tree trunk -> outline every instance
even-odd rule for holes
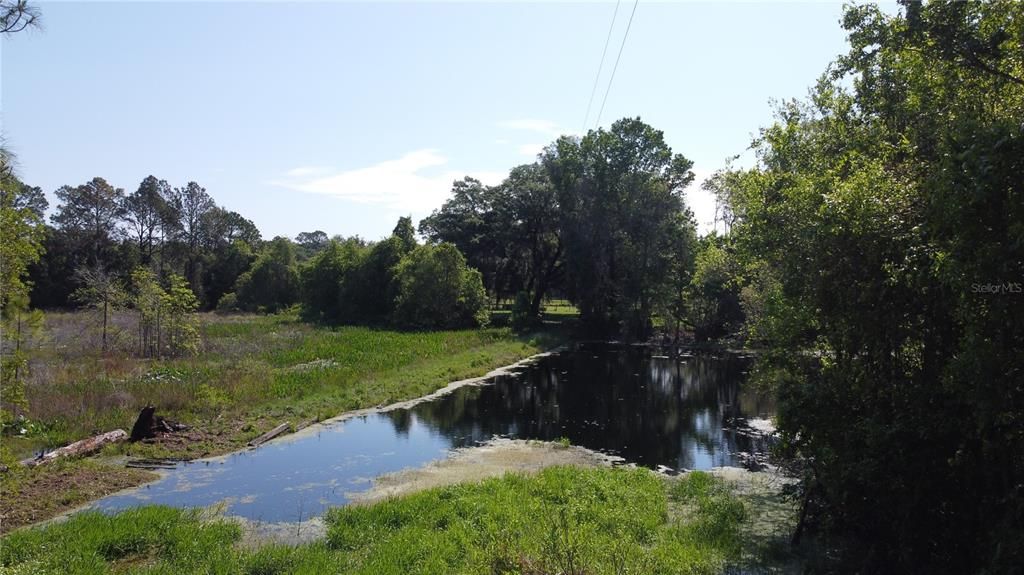
[[[108,302],[105,297],[103,304],[103,317],[102,340],[102,351],[105,352],[107,351],[107,334],[108,312]]]

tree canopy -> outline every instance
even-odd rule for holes
[[[751,335],[768,350],[757,369],[761,379],[775,386],[780,398],[779,422],[788,447],[809,461],[808,487],[829,527],[856,538],[869,551],[858,558],[868,571],[1011,572],[1024,562],[1021,484],[1024,473],[1024,306],[1020,297],[1024,271],[1024,35],[1024,5],[1018,2],[906,2],[900,15],[887,15],[876,6],[852,6],[843,17],[851,48],[821,78],[808,100],[780,104],[776,123],[762,131],[755,143],[758,166],[733,172],[720,182],[735,220],[732,237],[746,265],[743,293]]]

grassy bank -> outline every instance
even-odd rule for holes
[[[98,353],[92,317],[81,313],[55,313],[48,316],[46,329],[29,343],[30,375],[26,387],[28,419],[3,437],[3,451],[12,470],[0,475],[0,530],[45,518],[70,506],[56,504],[57,492],[48,497],[32,487],[54,472],[43,467],[32,470],[13,465],[11,460],[116,428],[129,429],[142,406],[154,404],[160,415],[188,424],[191,430],[151,442],[110,448],[105,455],[192,458],[223,453],[243,447],[249,440],[285,421],[298,425],[335,416],[350,410],[386,404],[427,394],[454,380],[473,377],[555,345],[560,339],[553,335],[518,336],[505,328],[435,332],[399,332],[362,327],[324,328],[300,322],[294,315],[201,316],[202,348],[196,356],[163,360],[136,358],[132,352],[132,318],[128,314],[116,318],[112,351]],[[109,477],[94,469],[69,463],[61,471],[78,492],[100,495],[124,486],[124,469],[109,468]],[[80,468],[80,482],[73,478]]]
[[[327,540],[293,547],[276,545],[241,547],[242,528],[226,520],[203,520],[198,513],[159,507],[140,508],[112,516],[95,513],[80,514],[64,523],[9,534],[3,541],[0,560],[7,573],[225,573],[229,574],[358,573],[376,574],[493,573],[717,573],[738,554],[740,528],[745,516],[744,505],[717,479],[699,472],[668,481],[644,469],[627,469],[555,467],[531,476],[509,474],[497,479],[430,490],[368,506],[339,508],[327,514]]]

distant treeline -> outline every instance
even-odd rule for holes
[[[64,308],[76,305],[72,295],[82,285],[76,279],[79,269],[98,269],[126,280],[136,267],[150,268],[164,281],[173,273],[183,276],[198,299],[201,309],[212,309],[223,294],[232,289],[238,277],[250,267],[262,245],[260,232],[252,222],[237,213],[218,206],[203,187],[194,182],[176,188],[152,175],[142,181],[136,190],[128,194],[99,177],[77,186],[63,186],[55,191],[59,202],[47,225],[43,217],[48,203],[41,189],[18,182],[15,202],[30,209],[42,231],[42,257],[28,268],[31,305],[41,308]]]
[[[491,187],[469,177],[454,183],[451,199],[418,225],[427,245],[418,245],[412,221],[403,217],[392,236],[375,243],[316,231],[265,241],[251,220],[217,205],[204,188],[193,181],[179,188],[150,175],[129,195],[100,178],[55,190],[60,203],[46,223],[47,201],[41,189],[24,184],[11,175],[5,199],[34,233],[26,241],[38,248],[38,257],[24,257],[26,293],[33,308],[64,308],[82,305],[83,277],[114,278],[131,292],[130,278],[136,269],[150,269],[158,283],[169,287],[173,275],[181,276],[196,297],[198,308],[273,312],[300,303],[305,318],[328,323],[371,323],[420,328],[482,325],[486,301],[513,300],[513,322],[526,327],[540,319],[542,301],[553,293],[566,296],[580,307],[582,325],[592,334],[643,338],[650,334],[657,316],[674,330],[693,329],[702,337],[722,335],[739,327],[738,305],[722,306],[716,301],[722,286],[704,284],[718,276],[701,271],[701,252],[717,246],[717,238],[698,241],[692,216],[685,206],[682,191],[693,179],[692,162],[671,152],[661,132],[636,119],[625,119],[581,137],[562,137],[548,146],[535,163],[514,167],[504,182]]]

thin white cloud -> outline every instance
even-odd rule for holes
[[[519,119],[517,120],[510,120],[499,122],[498,126],[504,129],[513,130],[528,131],[537,133],[552,137],[557,137],[567,132],[563,130],[555,123],[547,120],[535,119]]]
[[[425,149],[408,153],[397,159],[380,162],[367,167],[343,171],[328,170],[326,174],[310,175],[301,168],[287,171],[285,179],[272,180],[271,184],[303,192],[327,195],[358,203],[384,206],[388,209],[421,214],[437,208],[448,198],[453,182],[467,175],[474,177],[489,185],[499,183],[505,176],[504,172],[446,170],[433,174],[431,169],[447,165],[449,160],[436,150]]]
[[[328,174],[332,169],[322,166],[302,166],[290,170],[285,174],[290,177],[304,177]]]
[[[535,144],[524,144],[519,146],[518,149],[519,153],[525,156],[535,157],[543,151],[545,144],[533,143]]]

